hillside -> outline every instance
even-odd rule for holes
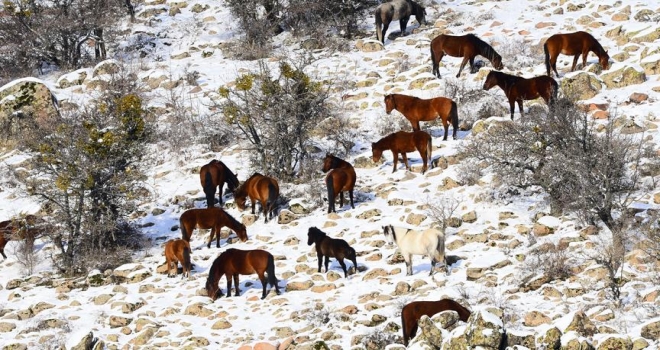
[[[612,57],[610,69],[599,72],[596,55],[589,53],[587,66],[570,73],[571,56],[559,56],[560,87],[587,76],[600,83],[576,87],[595,124],[604,124],[609,113],[617,120],[617,132],[628,134],[658,148],[660,137],[656,113],[660,104],[660,2],[510,0],[506,1],[436,1],[427,7],[427,25],[421,27],[411,18],[407,36],[387,38],[384,49],[375,39],[371,15],[359,27],[369,35],[350,41],[349,52],[315,50],[310,76],[336,84],[331,97],[338,114],[349,121],[353,146],[347,159],[357,167],[356,208],[337,205],[337,214],[326,214],[326,205],[305,212],[313,200],[304,186],[280,184],[289,201],[277,218],[265,224],[262,219],[236,209],[232,196],[225,196],[227,212],[247,224],[248,241],[242,243],[226,230],[219,248],[206,248],[209,231],[196,230],[191,241],[194,268],[190,279],[170,278],[156,270],[164,263],[162,244],[180,236],[179,215],[191,207],[205,207],[204,194],[199,184],[198,169],[214,158],[223,160],[243,182],[255,169],[248,168],[246,144],[235,144],[215,153],[205,145],[187,145],[180,150],[154,148],[146,185],[151,193],[135,215],[151,247],[135,256],[135,262],[108,272],[95,271],[85,278],[65,279],[53,274],[49,259],[54,243],[41,240],[36,244],[41,261],[34,275],[24,277],[8,243],[8,258],[0,262],[0,349],[70,349],[85,342],[90,333],[99,340],[95,348],[319,349],[321,340],[331,349],[368,348],[402,348],[400,311],[403,305],[415,300],[455,299],[470,309],[474,316],[468,324],[434,318],[444,340],[417,340],[407,348],[426,349],[443,342],[442,349],[460,349],[472,344],[487,348],[506,334],[505,344],[517,349],[660,349],[660,262],[633,246],[625,259],[620,299],[609,299],[605,268],[589,259],[608,238],[607,230],[583,225],[573,215],[551,216],[545,193],[535,188],[508,194],[489,173],[473,185],[463,184],[458,149],[474,138],[478,129],[509,120],[508,104],[501,88],[482,91],[483,81],[492,67],[488,60],[478,56],[479,71],[471,75],[468,68],[456,79],[461,59],[445,56],[440,65],[441,80],[431,73],[429,42],[439,34],[475,33],[500,53],[506,73],[531,77],[545,74],[542,44],[551,34],[584,30],[595,36]],[[137,23],[125,23],[128,44],[142,34],[156,39],[153,54],[137,64],[139,77],[152,87],[154,108],[168,109],[167,94],[182,94],[200,114],[207,112],[208,93],[233,82],[239,73],[258,68],[256,61],[232,61],[224,51],[237,36],[235,21],[221,1],[191,0],[183,4],[177,1],[148,1],[137,6]],[[435,124],[426,129],[433,135],[434,168],[422,175],[419,154],[408,153],[414,171],[392,171],[392,155],[386,150],[383,163],[372,163],[370,143],[408,124],[400,113],[385,114],[383,96],[394,92],[425,98],[455,94],[462,127],[456,140],[442,141],[443,126]],[[241,296],[210,300],[203,289],[213,258],[228,248],[269,250],[275,257],[281,295],[271,292],[263,301],[257,275],[241,276]],[[436,223],[432,210],[455,200],[454,224],[445,231],[447,253],[454,263],[429,277],[430,260],[416,255],[413,259],[413,276],[406,276],[405,263],[386,242],[382,227],[389,224],[415,229],[428,228]],[[316,251],[307,244],[307,231],[312,225],[347,241],[357,251],[359,271],[345,279],[338,263],[332,259],[329,272],[317,273]],[[93,73],[106,62],[94,68],[40,77],[61,101],[77,103],[93,92],[103,75]],[[24,188],[5,182],[0,195],[0,220],[39,210]],[[660,206],[660,190],[652,173],[630,203],[643,217]],[[544,263],[566,264],[571,277],[547,281],[538,273]],[[294,55],[302,51],[286,31],[275,38],[276,55]],[[2,172],[22,166],[28,156],[15,149],[0,155]],[[320,158],[327,152],[339,152],[326,137],[317,140]],[[199,73],[196,87],[173,84],[192,71]],[[541,99],[524,103],[526,109],[546,106]],[[562,248],[560,252],[544,254],[549,242]],[[485,104],[502,113],[481,115]],[[319,168],[317,186],[325,187]],[[393,23],[387,34],[398,31],[398,23]],[[61,81],[78,81],[65,88]],[[521,120],[517,107],[513,122]],[[267,64],[277,67],[275,58]]]

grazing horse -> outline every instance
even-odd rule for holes
[[[325,180],[328,196],[328,213],[335,212],[335,200],[338,194],[340,198],[340,206],[344,206],[344,191],[348,191],[351,206],[354,210],[353,193],[356,181],[356,173],[353,166],[349,163],[333,155],[328,153],[324,159],[323,164],[322,171],[327,173]]]
[[[181,238],[168,241],[165,245],[165,251],[166,263],[168,271],[168,277],[176,277],[178,264],[180,262],[182,266],[182,278],[189,278],[191,269],[191,264],[190,255],[191,251],[189,243]],[[171,272],[173,264],[174,269],[174,273]]]
[[[375,21],[377,38],[384,46],[385,36],[390,23],[394,20],[399,20],[401,31],[401,36],[405,35],[406,26],[411,15],[414,15],[419,24],[426,24],[425,16],[426,14],[425,8],[410,0],[394,0],[378,5],[375,11]]]
[[[401,311],[401,317],[404,345],[408,346],[409,340],[414,338],[415,335],[418,328],[418,320],[424,315],[431,317],[436,314],[443,311],[453,311],[457,312],[461,321],[467,322],[471,314],[470,310],[464,307],[455,301],[450,299],[444,299],[437,301],[417,301],[406,304]]]
[[[214,199],[216,188],[218,188],[219,196],[219,203],[221,207],[223,203],[222,198],[222,190],[225,183],[226,182],[230,191],[234,191],[238,186],[239,182],[235,174],[221,161],[214,159],[207,164],[201,167],[200,172],[200,182],[206,196],[207,203],[207,207],[210,208],[214,206]]]
[[[607,52],[595,38],[590,34],[583,31],[573,32],[574,33],[558,34],[550,36],[543,45],[545,56],[545,63],[548,76],[552,76],[551,69],[559,76],[556,66],[557,58],[559,54],[570,55],[574,56],[571,72],[575,70],[578,58],[581,53],[583,67],[585,67],[587,57],[590,51],[595,53],[598,57],[600,66],[601,65],[605,71],[609,68],[609,56]]]
[[[352,261],[357,273],[356,252],[344,239],[334,239],[327,236],[326,233],[315,227],[310,227],[308,230],[308,245],[310,246],[314,243],[317,252],[318,266],[318,272],[321,272],[322,261],[325,255],[325,267],[326,273],[328,272],[329,258],[332,257],[336,258],[343,270],[346,278],[347,278],[347,270],[344,261],[345,258],[350,259]]]
[[[39,228],[38,225],[42,223],[43,220],[34,215],[27,215],[0,222],[0,255],[2,255],[4,259],[7,259],[4,249],[8,241],[12,240],[29,238],[33,239],[36,238],[43,228]]]
[[[517,102],[522,117],[524,117],[523,108],[523,100],[530,100],[542,97],[551,110],[557,99],[557,95],[559,87],[557,82],[549,76],[539,76],[529,79],[496,71],[491,71],[484,82],[483,89],[488,90],[495,86],[499,86],[504,92],[509,102],[510,107],[511,119],[513,119],[515,104]]]
[[[235,296],[240,296],[239,283],[239,275],[248,275],[256,273],[263,287],[261,300],[265,298],[267,294],[267,282],[275,288],[277,294],[280,294],[278,285],[278,281],[275,275],[275,267],[273,255],[266,251],[262,250],[242,250],[230,248],[219,255],[214,261],[209,271],[205,287],[208,296],[214,300],[223,295],[218,283],[223,274],[227,280],[227,297],[231,295],[232,276],[233,277],[235,288]],[[267,280],[264,274],[265,272],[268,276]]]
[[[430,45],[432,65],[432,71],[435,76],[440,78],[439,67],[439,63],[445,54],[454,57],[464,57],[456,77],[458,78],[466,64],[469,61],[471,73],[475,71],[474,66],[474,60],[477,55],[481,55],[490,61],[494,68],[499,70],[503,68],[500,55],[488,44],[473,34],[468,34],[460,36],[456,36],[441,34],[432,40]]]
[[[407,268],[407,275],[412,275],[412,255],[426,255],[430,257],[432,262],[430,271],[430,275],[433,275],[435,264],[439,262],[445,263],[445,239],[443,231],[436,229],[427,229],[421,232],[401,227],[395,227],[391,225],[383,226],[384,234],[391,246],[395,241],[404,258]]]
[[[194,228],[207,229],[211,229],[209,240],[207,246],[209,248],[215,235],[216,238],[216,247],[219,248],[220,233],[222,227],[227,227],[235,232],[242,242],[246,242],[247,238],[246,227],[221,208],[213,207],[212,208],[194,209],[190,209],[184,212],[180,217],[180,226],[183,240],[189,242]]]
[[[238,208],[242,211],[246,209],[246,197],[249,196],[251,203],[251,210],[252,214],[255,214],[255,204],[257,200],[261,202],[262,211],[266,222],[274,216],[274,212],[276,208],[276,202],[279,196],[279,186],[277,180],[271,177],[263,175],[259,173],[254,173],[251,177],[238,187],[234,193],[234,198]]]
[[[422,175],[428,168],[428,163],[432,163],[432,139],[430,135],[424,131],[415,131],[411,132],[399,131],[384,137],[378,141],[372,144],[372,157],[374,162],[380,161],[384,150],[390,150],[393,154],[393,172],[397,172],[398,154],[401,154],[407,170],[411,170],[407,158],[407,152],[413,152],[417,149],[423,161]]]
[[[443,97],[438,97],[430,99],[422,99],[411,96],[399,94],[389,94],[384,97],[386,109],[386,113],[389,114],[395,109],[404,115],[409,121],[414,131],[420,130],[420,121],[431,121],[439,117],[441,118],[444,129],[444,134],[443,141],[447,140],[448,134],[449,120],[451,119],[453,130],[453,137],[455,140],[458,128],[458,113],[457,105],[453,100]]]

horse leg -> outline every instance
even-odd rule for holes
[[[345,275],[345,278],[347,278],[347,271],[345,263],[343,258],[337,258],[338,261]]]
[[[171,260],[167,257],[166,256],[167,273],[168,277],[170,278],[175,277],[172,274],[172,267]]]
[[[439,54],[438,55],[437,60],[433,60],[432,65],[432,71],[434,75],[438,78],[441,78],[441,76],[439,72],[439,64],[442,59],[444,56],[444,51],[441,50]]]
[[[445,133],[444,131],[444,134],[443,141],[447,141],[448,136],[449,118],[451,116],[447,116],[447,119],[444,119],[443,117],[442,121]],[[454,132],[456,131],[454,128]],[[455,134],[454,137],[455,139]]]
[[[579,59],[580,54],[578,54],[574,56],[573,64],[572,65],[571,71],[572,73],[575,69],[577,64],[578,57]],[[585,58],[584,62],[586,63],[586,56],[584,56]]]
[[[555,55],[551,55],[550,60],[550,66],[555,73],[556,76],[559,77],[559,74],[556,67],[557,57],[558,59],[558,53]]]
[[[406,152],[402,152],[402,156],[403,160],[405,166],[408,171],[411,171],[408,161],[407,157],[407,153]]]
[[[468,57],[464,57],[463,61],[462,62],[457,75],[456,74],[456,78],[459,78],[462,71],[467,63],[468,63],[469,59]]]
[[[520,111],[521,117],[522,118],[524,118],[523,103],[523,99],[520,99],[516,102],[518,102],[518,106]]]
[[[225,276],[227,280],[227,297],[231,297],[231,293],[232,279],[232,275],[228,273],[226,273]]]
[[[410,276],[413,274],[412,271],[412,255],[408,254],[409,255],[404,256],[404,258],[406,265],[407,271],[407,275]]]
[[[321,271],[323,256],[322,252],[319,250],[317,250],[318,269],[319,274]]]
[[[588,54],[589,54],[589,50],[587,50],[582,53],[582,57],[583,69],[587,68],[586,67],[586,63]]]
[[[401,36],[405,36],[406,34],[405,30],[406,32],[407,23],[409,19],[409,17],[404,17],[399,20],[400,24],[401,32]]]
[[[414,132],[415,131],[419,131],[420,129],[420,122],[418,121],[413,122],[415,123],[411,122],[411,124]]]
[[[470,69],[470,73],[472,74],[476,73],[475,70],[474,61],[475,57],[470,57],[469,60]]]
[[[237,273],[236,272],[233,276],[234,280],[235,296],[240,296],[239,281],[239,274]],[[229,296],[229,291],[228,294]]]
[[[509,98],[510,110],[511,120],[515,119],[514,118],[515,102],[515,100],[513,98]]]
[[[343,191],[340,191],[340,206],[343,207],[344,203],[344,195]]]
[[[353,189],[351,189],[350,191],[349,189],[349,194],[350,202],[352,209],[356,208],[354,206]]]
[[[256,200],[250,199],[251,201],[251,212],[254,216],[255,213],[255,210]]]
[[[211,230],[209,238],[207,245],[207,249],[208,247],[210,250],[211,243],[213,239],[215,233],[216,235],[216,227],[212,227]],[[217,232],[219,238],[219,231],[218,233]]]
[[[328,270],[329,264],[329,255],[325,255],[324,260],[325,269],[326,273],[329,272],[329,268]]]
[[[263,288],[262,292],[262,296],[261,298],[262,300],[266,298],[267,294],[267,281],[263,271],[259,272],[257,272],[259,280],[261,281]]]
[[[393,155],[393,173],[396,172],[398,163],[398,153],[394,151],[392,151]]]
[[[388,29],[389,26],[389,22],[383,22],[382,33],[382,40],[383,46],[386,37],[386,33]]]
[[[216,240],[216,248],[220,248],[220,244],[219,244],[221,229],[219,226],[216,230],[216,236],[215,234]],[[210,245],[210,242],[209,243]]]

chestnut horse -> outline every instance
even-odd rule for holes
[[[488,44],[473,34],[468,34],[460,36],[456,36],[441,34],[432,40],[430,45],[432,65],[432,71],[435,76],[440,78],[439,67],[439,63],[445,54],[454,57],[464,57],[456,77],[458,78],[466,64],[469,61],[471,73],[475,73],[474,60],[477,55],[481,55],[490,61],[494,68],[499,70],[503,68],[500,55]]]
[[[469,310],[458,303],[450,299],[444,299],[437,301],[417,301],[406,304],[402,309],[401,316],[404,345],[408,346],[409,340],[414,338],[415,335],[418,328],[418,320],[424,315],[430,317],[442,311],[456,311],[458,314],[461,321],[467,322],[471,314],[470,310]]]
[[[488,90],[495,86],[499,86],[504,92],[509,102],[511,118],[513,120],[515,104],[517,102],[522,117],[524,117],[523,106],[523,100],[532,100],[541,97],[551,110],[556,101],[559,85],[554,79],[549,76],[539,76],[532,78],[525,78],[496,71],[491,71],[484,82],[483,89]]]
[[[206,196],[207,203],[207,207],[210,208],[214,206],[214,199],[216,188],[218,188],[219,196],[219,203],[221,207],[223,203],[222,198],[223,195],[222,190],[225,183],[226,182],[230,191],[234,191],[239,184],[239,182],[235,174],[221,161],[214,159],[207,164],[201,167],[200,172],[200,182]]]
[[[372,144],[372,157],[374,162],[378,162],[381,158],[384,150],[390,150],[393,154],[393,172],[397,172],[398,154],[401,154],[407,170],[411,170],[407,158],[407,152],[411,152],[418,151],[423,161],[422,175],[428,168],[428,162],[431,162],[432,156],[432,139],[430,135],[424,131],[415,131],[411,132],[399,131],[384,137],[378,141]]]
[[[354,210],[353,193],[356,181],[356,174],[353,166],[349,163],[333,155],[328,153],[324,159],[322,171],[327,173],[325,180],[328,196],[328,213],[335,212],[335,200],[339,194],[340,200],[340,206],[344,206],[344,191],[348,191],[351,206]]]
[[[318,262],[318,272],[321,272],[322,261],[325,255],[325,267],[326,273],[328,272],[329,258],[332,257],[336,258],[342,268],[346,279],[347,277],[347,270],[344,261],[345,258],[350,259],[352,261],[357,273],[356,252],[344,239],[336,239],[328,237],[326,233],[315,227],[310,227],[308,230],[308,245],[315,244]]]
[[[278,281],[275,275],[275,267],[273,255],[266,251],[262,250],[242,250],[230,248],[219,255],[214,261],[209,271],[205,287],[208,296],[214,300],[224,295],[218,285],[220,278],[224,275],[227,280],[227,297],[231,295],[232,276],[233,277],[235,288],[235,296],[240,296],[239,283],[239,275],[248,275],[256,273],[263,287],[261,300],[265,298],[267,294],[267,282],[275,288],[277,294],[280,294],[278,285]],[[266,280],[265,272],[268,276]]]
[[[30,239],[34,240],[43,229],[36,226],[41,224],[43,220],[34,215],[27,215],[21,216],[8,220],[0,222],[0,255],[2,255],[4,259],[7,259],[4,249],[8,241],[19,239]]]
[[[581,53],[583,67],[586,67],[586,60],[590,51],[595,53],[598,57],[600,66],[601,65],[605,71],[609,68],[609,56],[607,52],[595,38],[589,33],[582,31],[571,33],[551,35],[546,41],[543,46],[545,54],[545,63],[548,76],[552,76],[551,69],[559,76],[556,66],[557,57],[561,54],[574,56],[571,72],[575,70],[578,58]]]
[[[191,251],[189,243],[181,238],[168,241],[165,245],[165,255],[168,272],[168,277],[176,277],[178,264],[180,262],[182,266],[182,278],[189,278],[191,269],[191,264],[190,255]],[[171,272],[173,264],[174,269],[174,273]]]
[[[279,186],[277,180],[271,177],[263,175],[259,173],[254,173],[251,177],[238,187],[234,193],[234,198],[238,208],[242,211],[246,209],[246,197],[249,196],[251,203],[251,210],[252,214],[255,214],[255,204],[257,200],[261,202],[262,211],[266,222],[273,217],[277,200],[279,196]]]
[[[389,114],[395,109],[404,115],[409,121],[414,131],[420,130],[420,121],[431,121],[440,116],[444,129],[444,134],[443,141],[447,141],[449,122],[450,118],[453,129],[453,137],[455,140],[458,128],[458,118],[457,105],[453,100],[443,97],[438,97],[430,99],[422,99],[411,96],[399,94],[389,94],[384,97],[386,109],[386,113]]]
[[[415,16],[417,21],[420,25],[426,23],[425,17],[426,13],[425,8],[410,0],[393,0],[391,1],[382,3],[375,9],[375,20],[377,39],[379,41],[384,45],[385,35],[390,23],[394,20],[399,20],[402,37],[405,35],[406,27],[411,14]]]
[[[180,226],[183,240],[189,242],[194,228],[207,229],[211,229],[209,240],[207,246],[209,249],[214,236],[216,237],[216,248],[220,247],[219,241],[220,239],[221,228],[226,226],[235,232],[241,241],[245,242],[247,239],[246,227],[221,208],[214,207],[210,208],[189,209],[180,216]]]

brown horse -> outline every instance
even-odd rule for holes
[[[255,202],[258,200],[261,204],[263,214],[266,222],[274,216],[274,212],[276,208],[276,202],[279,196],[279,186],[277,180],[271,177],[265,176],[259,173],[255,173],[235,190],[234,196],[237,206],[241,211],[246,209],[246,197],[250,197],[252,214],[255,214]]]
[[[439,63],[445,54],[454,57],[464,57],[456,77],[458,78],[466,64],[469,61],[471,72],[475,73],[474,60],[477,55],[481,55],[490,61],[494,68],[499,70],[503,68],[500,55],[488,44],[473,34],[468,34],[460,36],[454,36],[441,34],[432,40],[430,45],[432,65],[432,70],[433,74],[440,78],[439,67]]]
[[[189,242],[194,228],[207,229],[211,229],[209,240],[207,246],[209,248],[215,235],[216,238],[216,247],[219,248],[219,244],[221,228],[226,226],[235,232],[241,241],[245,242],[247,239],[246,227],[230,215],[220,208],[212,207],[214,208],[190,209],[184,212],[180,217],[180,226],[183,240]]]
[[[328,196],[328,213],[335,212],[335,199],[339,193],[340,199],[340,206],[344,206],[344,191],[348,191],[351,206],[354,210],[353,193],[356,181],[356,174],[353,166],[349,163],[331,154],[327,154],[324,159],[322,171],[327,173],[325,180]]]
[[[347,270],[344,261],[345,258],[350,259],[352,261],[357,273],[356,252],[344,239],[336,239],[328,237],[326,233],[315,227],[310,227],[308,230],[308,245],[315,244],[318,262],[318,272],[321,272],[322,261],[325,255],[325,267],[326,273],[328,272],[329,258],[332,257],[336,258],[343,270],[346,278],[347,278]]]
[[[556,66],[557,57],[561,54],[574,56],[571,72],[575,70],[578,58],[581,53],[583,67],[585,67],[587,57],[590,51],[595,53],[598,57],[600,66],[601,65],[605,71],[609,68],[609,56],[607,52],[595,38],[590,34],[583,31],[570,33],[553,35],[547,39],[543,46],[545,54],[545,63],[548,76],[552,76],[551,69],[559,76]]]
[[[214,300],[223,295],[218,283],[223,274],[227,280],[227,296],[231,295],[232,276],[233,277],[235,288],[235,296],[240,296],[239,283],[239,275],[248,275],[256,273],[263,286],[262,299],[266,298],[267,292],[267,282],[275,288],[277,294],[280,294],[278,283],[275,273],[274,256],[268,252],[263,250],[242,250],[230,248],[219,255],[214,261],[209,271],[208,277],[205,286],[208,296]],[[268,275],[268,279],[264,276],[264,272]]]
[[[239,182],[235,174],[221,161],[214,159],[207,164],[201,167],[200,172],[200,182],[206,196],[207,203],[207,207],[210,208],[214,206],[214,199],[216,188],[218,188],[219,196],[219,203],[221,207],[223,203],[222,198],[222,190],[225,183],[226,182],[230,191],[234,191],[238,186]]]
[[[9,240],[30,239],[34,240],[44,229],[43,224],[43,220],[36,216],[28,214],[28,215],[21,216],[8,220],[0,222],[0,255],[2,255],[4,259],[7,259],[4,249]]]
[[[557,82],[549,76],[539,76],[529,79],[496,71],[491,71],[484,82],[483,89],[488,90],[495,86],[499,86],[504,92],[509,102],[510,107],[511,119],[513,119],[515,104],[517,102],[522,117],[524,117],[523,108],[523,100],[532,100],[541,97],[551,109],[556,101],[559,87]]]
[[[415,16],[417,21],[420,25],[426,23],[425,17],[426,13],[425,8],[410,0],[393,0],[391,1],[382,3],[375,9],[375,19],[377,38],[384,46],[385,35],[390,23],[394,20],[399,19],[401,31],[401,35],[405,36],[406,26],[411,15]]]
[[[384,97],[386,109],[386,113],[389,114],[395,109],[404,115],[409,121],[414,131],[420,130],[420,121],[431,121],[440,116],[444,129],[444,134],[443,141],[447,141],[449,122],[450,118],[453,129],[453,137],[455,140],[458,128],[458,118],[457,105],[453,100],[443,97],[438,97],[430,99],[422,99],[411,96],[399,94],[389,94]]]
[[[430,317],[442,311],[456,311],[458,314],[461,321],[467,322],[471,314],[469,310],[453,300],[447,299],[443,299],[438,301],[417,301],[406,304],[402,309],[401,314],[403,337],[405,346],[407,346],[410,339],[414,338],[415,335],[418,328],[418,321],[424,314]]]
[[[430,162],[432,157],[432,139],[430,135],[424,131],[415,131],[411,132],[399,131],[384,137],[375,143],[372,143],[372,153],[373,161],[377,162],[381,159],[383,151],[389,149],[393,154],[393,172],[397,171],[398,158],[398,154],[401,154],[407,170],[411,170],[407,158],[407,152],[413,152],[417,150],[422,158],[423,164],[422,175],[428,168],[428,162]]]
[[[168,277],[176,277],[178,264],[180,262],[182,266],[182,278],[189,278],[191,269],[191,264],[190,255],[191,251],[189,243],[182,239],[176,239],[166,242],[164,250],[168,271]],[[174,273],[171,272],[173,264],[174,269]]]

